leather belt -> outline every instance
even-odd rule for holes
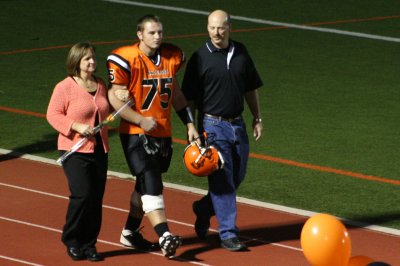
[[[219,120],[220,121],[235,122],[233,121],[241,120],[241,116],[233,117],[227,117],[217,116],[205,113],[204,116],[207,117]]]

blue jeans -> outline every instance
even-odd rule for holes
[[[231,122],[220,120],[216,118],[204,117],[203,122],[204,131],[206,131],[208,143],[213,146],[221,153],[224,160],[224,168],[216,171],[208,177],[209,192],[219,226],[218,227],[220,239],[225,240],[237,236],[238,230],[236,223],[237,212],[236,201],[236,190],[244,179],[246,171],[249,154],[249,142],[245,124],[242,119],[237,119]]]

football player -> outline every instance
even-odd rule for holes
[[[126,159],[132,175],[136,176],[135,188],[132,194],[130,204],[130,211],[120,239],[122,244],[143,249],[153,249],[154,245],[143,238],[139,231],[140,224],[145,213],[159,238],[159,244],[164,256],[170,258],[174,256],[177,248],[181,245],[181,237],[171,234],[167,223],[163,193],[162,173],[168,170],[172,155],[172,145],[171,112],[172,106],[187,128],[188,140],[193,141],[199,137],[193,123],[194,120],[186,101],[179,87],[176,77],[178,71],[184,63],[185,59],[183,51],[175,45],[163,43],[163,26],[159,18],[153,15],[146,15],[139,19],[137,26],[137,35],[139,42],[132,45],[121,47],[112,51],[107,60],[110,87],[108,95],[110,103],[115,109],[119,109],[124,103],[117,97],[119,90],[128,90],[130,95],[134,102],[133,106],[122,111],[120,127],[120,138]]]

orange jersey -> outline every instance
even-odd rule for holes
[[[173,79],[176,74],[185,61],[183,51],[179,48],[171,44],[162,44],[153,60],[154,62],[139,49],[139,42],[133,45],[121,47],[113,50],[107,59],[107,65],[110,84],[126,85],[134,102],[133,110],[146,117],[153,117],[157,122],[157,126],[149,135],[156,137],[170,137],[172,133],[171,126],[171,116],[172,98],[174,91]],[[120,130],[121,133],[135,134],[141,134],[145,132],[137,125],[121,119]]]

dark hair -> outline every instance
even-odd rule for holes
[[[159,17],[155,15],[149,14],[147,14],[140,18],[137,23],[137,31],[138,31],[142,32],[144,29],[144,24],[147,22],[151,22],[162,23]]]
[[[93,53],[95,53],[95,48],[91,43],[87,42],[81,42],[72,46],[70,50],[69,51],[66,62],[66,67],[68,75],[72,76],[77,75],[75,76],[80,76],[80,62],[83,57],[87,54],[88,50],[92,50]]]

